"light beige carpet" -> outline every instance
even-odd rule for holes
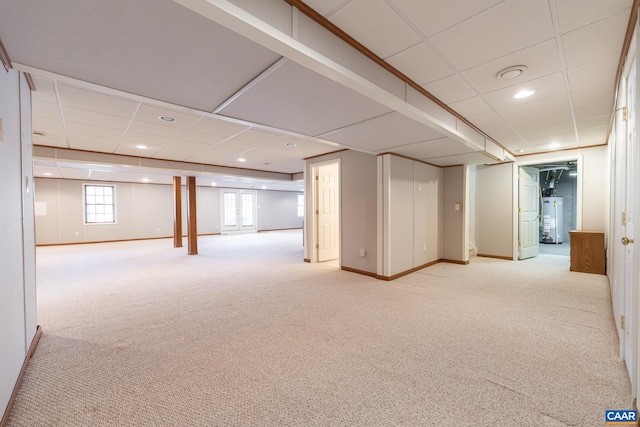
[[[8,425],[13,426],[280,426],[387,426],[604,426],[604,410],[631,407],[630,386],[623,363],[617,358],[617,344],[611,321],[606,277],[568,271],[567,257],[544,256],[519,262],[474,258],[469,266],[439,264],[389,283],[322,265],[304,263],[299,230],[231,236],[213,236],[200,238],[200,255],[188,256],[185,249],[174,249],[168,240],[37,248],[39,314],[44,334],[22,384]]]

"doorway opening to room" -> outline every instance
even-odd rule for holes
[[[312,169],[314,179],[313,192],[313,240],[312,245],[314,262],[330,263],[340,268],[340,196],[339,192],[340,184],[340,166],[339,161],[315,165]]]
[[[579,197],[578,174],[579,164],[577,159],[570,159],[561,161],[548,162],[520,167],[519,202],[519,259],[534,257],[540,254],[570,256],[570,231],[579,229],[578,218]]]

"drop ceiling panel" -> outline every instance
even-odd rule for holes
[[[135,120],[137,121],[132,122],[128,128],[126,132],[140,133],[155,136],[163,137],[176,138],[180,136],[184,133],[183,129],[157,124],[141,121]]]
[[[550,39],[532,46],[531,46],[468,70],[462,73],[480,93],[486,93],[510,86],[516,85],[561,71],[561,65],[556,44],[555,39]],[[524,64],[527,68],[526,72],[520,78],[509,80],[502,80],[496,77],[498,72],[508,67]]]
[[[90,170],[77,169],[73,168],[60,168],[61,174],[63,178],[68,179],[77,179],[84,180],[88,179],[90,174]]]
[[[480,114],[467,117],[470,122],[477,126],[481,129],[486,132],[487,128],[498,126],[505,125],[504,120],[498,115],[494,112],[489,112]]]
[[[475,15],[501,2],[503,0],[476,0],[472,1],[464,0],[430,1],[400,0],[391,0],[398,8],[403,16],[417,27],[421,33],[428,37],[438,33]]]
[[[424,125],[398,113],[390,113],[385,115],[364,121],[321,136],[321,138],[339,143],[351,147],[372,151],[384,151],[397,146],[443,137],[440,133]]]
[[[186,150],[179,148],[174,147],[170,146],[172,147],[167,147],[163,148],[157,152],[152,156],[155,158],[179,161],[186,161],[188,158],[193,157],[193,151]]]
[[[469,117],[492,112],[491,108],[487,104],[481,97],[477,96],[475,97],[466,99],[449,105],[453,110],[460,114],[464,117]]]
[[[574,115],[577,121],[599,117],[607,117],[607,121],[611,115],[612,111],[612,103],[599,103],[597,104],[592,104],[585,107],[579,108],[574,109]]]
[[[601,58],[620,53],[629,17],[627,13],[621,13],[563,35],[562,38],[567,66],[570,68],[587,63],[601,60]]]
[[[433,140],[416,143],[394,148],[390,150],[391,152],[419,159],[434,158],[455,155],[473,152],[473,150],[468,147],[453,140],[445,137]]]
[[[599,20],[605,17],[624,11],[632,6],[634,0],[556,0],[560,28],[563,32],[567,32]]]
[[[196,142],[210,145],[214,145],[219,143],[223,141],[226,137],[196,132],[190,131],[186,131],[188,132],[183,133],[181,137],[182,140],[187,141]]]
[[[429,46],[421,42],[387,59],[387,62],[421,86],[451,75],[455,72],[444,62],[440,58]]]
[[[185,130],[193,126],[203,116],[196,114],[188,114],[177,112],[176,111],[143,104],[140,108],[135,116],[135,120],[161,126],[177,129]],[[173,121],[166,121],[159,118],[164,116],[176,119]]]
[[[567,99],[566,96],[560,96],[500,111],[500,115],[518,132],[531,129],[561,125],[570,125],[572,121]]]
[[[221,110],[220,114],[235,118],[304,134],[314,136],[389,112],[389,109],[343,86],[291,62],[286,62]]]
[[[61,104],[67,107],[74,107],[76,108],[130,119],[135,112],[139,103],[134,101],[122,99],[122,98],[103,94],[62,84],[58,85],[60,96]]]
[[[214,135],[226,138],[226,137],[230,137],[246,130],[250,128],[250,126],[219,120],[208,118],[204,118],[196,123],[190,130],[196,132]]]
[[[152,157],[156,155],[159,151],[166,147],[162,145],[148,145],[148,148],[144,150],[144,153],[139,149],[135,147],[135,144],[127,143],[126,142],[121,144],[115,149],[114,153],[116,154],[132,156],[139,156],[144,155],[144,157]]]
[[[523,130],[518,133],[527,140],[531,140],[531,139],[547,137],[551,135],[558,135],[569,134],[574,133],[574,127],[572,123],[568,123],[555,126],[532,128],[533,129]]]
[[[278,59],[278,55],[169,0],[115,0],[107,2],[86,2],[66,0],[61,2],[45,2],[34,0],[26,0],[18,2],[3,2],[0,6],[0,25],[3,42],[13,61],[112,88],[209,112]],[[211,43],[222,39],[225,43]]]
[[[188,141],[182,140],[177,140],[167,147],[183,150],[183,151],[196,152],[206,151],[212,148],[211,145]]]
[[[38,145],[45,146],[60,148],[68,148],[68,144],[66,140],[67,139],[63,139],[51,137],[47,137],[47,138],[34,135],[33,140],[34,145]]]
[[[54,119],[38,116],[33,116],[32,121],[33,131],[43,131],[48,134],[52,132],[60,132],[64,133],[64,124],[62,120]]]
[[[583,65],[568,69],[568,76],[572,92],[588,89],[595,85],[599,85],[615,81],[614,80],[620,55],[614,54],[597,61],[588,63]],[[613,96],[613,92],[609,95]]]
[[[69,148],[88,151],[103,152],[112,153],[116,150],[121,141],[112,139],[100,137],[92,136],[69,134],[68,141],[69,139]]]
[[[51,103],[33,99],[32,102],[32,115],[34,116],[47,118],[55,120],[62,120],[58,104]]]
[[[55,89],[53,80],[46,78],[34,75],[32,75],[32,79],[34,83],[36,90],[32,92],[32,99],[44,102],[53,103],[58,103],[58,98]]]
[[[167,146],[172,144],[176,142],[176,139],[167,138],[145,134],[132,132],[128,132],[124,138],[124,142],[128,142],[133,145],[137,144],[154,145]]]
[[[126,118],[106,114],[70,107],[63,107],[63,113],[66,121],[102,127],[107,127],[120,130],[125,130],[128,125],[130,120]]]
[[[308,0],[304,2],[317,12],[325,17],[329,14],[350,1],[351,0]]]
[[[72,133],[80,135],[85,135],[102,137],[120,140],[124,136],[124,131],[117,129],[101,127],[97,126],[87,125],[81,123],[71,122],[67,122],[66,127],[67,131],[71,134]]]
[[[574,108],[580,108],[594,104],[603,102],[609,104],[611,109],[613,109],[614,93],[614,82],[612,80],[607,84],[596,86],[583,90],[574,92],[571,95]]]
[[[562,73],[556,73],[551,75],[540,78],[485,94],[484,98],[495,110],[503,110],[508,108],[525,106],[528,104],[534,104],[546,99],[557,97],[566,93],[566,90]],[[521,90],[535,90],[535,92],[531,97],[520,99],[513,98],[513,96]]]
[[[471,88],[467,82],[457,75],[453,75],[424,86],[423,87],[428,91],[446,104],[450,104],[476,96],[476,92]]]
[[[385,59],[421,41],[418,36],[395,12],[384,0],[352,0],[345,6],[329,17],[331,21],[380,57]],[[385,31],[379,31],[382,27]]]
[[[459,70],[466,70],[486,62],[539,43],[553,37],[554,33],[548,2],[542,1],[520,0],[514,0],[501,3],[429,39],[441,53],[447,56],[448,60]]]

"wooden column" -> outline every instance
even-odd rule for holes
[[[174,176],[173,179],[174,212],[174,247],[178,248],[183,246],[182,239],[182,213],[181,200],[182,202],[181,191],[182,187],[181,182],[181,176]]]
[[[187,190],[188,202],[187,206],[188,226],[188,255],[194,255],[198,253],[197,244],[197,232],[196,209],[196,176],[189,176],[187,179]]]

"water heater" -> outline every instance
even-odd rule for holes
[[[563,197],[542,197],[542,217],[540,235],[540,243],[558,244],[563,242]]]

